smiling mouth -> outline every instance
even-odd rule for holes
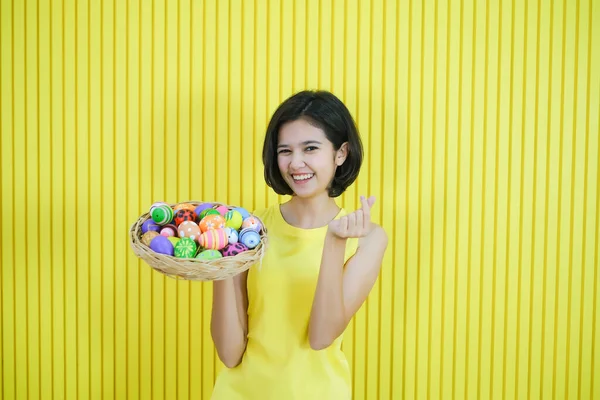
[[[300,175],[292,175],[292,179],[293,178],[295,182],[301,182],[306,181],[314,176],[314,174],[302,174]]]

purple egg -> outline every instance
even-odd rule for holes
[[[142,224],[142,233],[146,233],[148,231],[153,231],[160,232],[161,227],[157,224],[151,219],[149,219]]]
[[[150,243],[150,248],[155,252],[172,256],[174,255],[174,247],[170,240],[164,236],[160,235],[153,239]]]
[[[207,209],[212,208],[212,204],[208,203],[204,203],[197,206],[194,211],[197,216],[199,217],[202,211],[206,210]]]

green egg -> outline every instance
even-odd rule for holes
[[[199,253],[196,257],[198,259],[208,260],[212,260],[220,258],[222,258],[222,254],[218,251],[209,249],[210,250],[205,250]]]
[[[220,214],[217,210],[210,208],[209,209],[203,210],[200,215],[199,220],[202,220],[205,216],[213,214],[216,215],[220,215]]]
[[[196,255],[197,247],[196,243],[192,238],[185,237],[180,239],[174,247],[174,253],[176,257],[181,258],[192,258]]]

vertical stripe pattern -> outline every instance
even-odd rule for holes
[[[450,398],[600,398],[600,288],[600,4],[593,0],[483,0],[374,0],[204,1],[182,0],[0,0],[0,269],[0,392],[3,398],[209,398],[215,378],[222,368],[210,337],[212,289],[209,283],[175,281],[156,273],[131,253],[127,233],[131,224],[156,201],[213,200],[255,209],[284,200],[264,185],[261,155],[264,131],[277,104],[303,88],[332,90],[347,104],[359,127],[366,150],[365,164],[356,183],[338,200],[349,211],[359,207],[359,195],[376,195],[373,219],[387,230],[390,240],[379,280],[348,328],[343,346],[352,372],[355,399]]]

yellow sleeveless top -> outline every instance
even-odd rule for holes
[[[334,400],[351,398],[351,371],[341,347],[342,335],[327,348],[317,351],[311,349],[308,338],[308,325],[319,272],[324,240],[328,226],[314,229],[301,229],[288,224],[281,214],[280,208],[277,204],[255,213],[268,229],[268,247],[261,264],[254,265],[249,269],[247,282],[248,298],[248,340],[246,350],[240,364],[234,368],[224,368],[217,377],[212,396],[214,400],[258,399],[263,400],[323,399]],[[347,241],[345,262],[355,253],[357,245],[356,238]],[[335,218],[345,215],[346,211],[342,209]]]

